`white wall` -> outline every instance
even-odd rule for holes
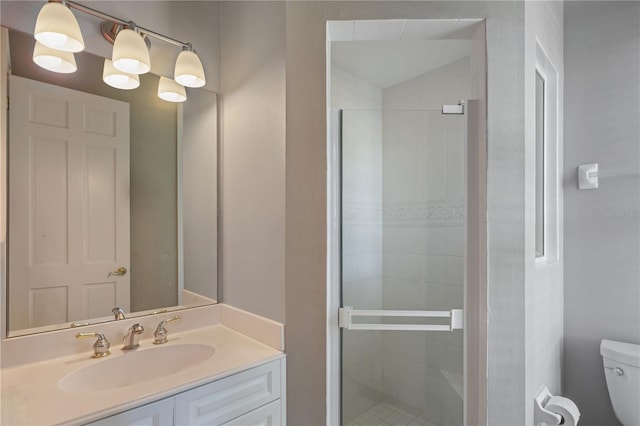
[[[443,104],[454,105],[470,96],[470,57],[465,57],[411,79],[402,82],[383,90],[383,107],[387,109],[408,110],[430,110],[441,111]]]
[[[640,2],[565,2],[565,22],[566,116],[564,161],[565,199],[565,336],[564,381],[565,394],[574,399],[582,413],[580,425],[618,425],[610,405],[599,347],[602,338],[640,344],[640,184],[638,175],[601,178],[599,190],[578,190],[576,169],[581,164],[599,162],[601,172],[640,170],[640,78]]]
[[[284,2],[221,2],[220,7],[222,112],[221,159],[221,200],[220,257],[222,301],[280,322],[285,320],[285,90]]]
[[[522,424],[533,425],[533,398],[545,384],[553,394],[561,394],[563,331],[563,286],[562,163],[563,81],[564,77],[563,56],[563,2],[542,1],[538,2],[525,2],[525,183],[524,193],[525,213],[525,260],[526,276],[525,299],[525,375],[525,404],[526,412]],[[550,260],[547,265],[536,266],[535,233],[535,172],[536,168],[535,145],[535,98],[536,42],[542,48],[558,73],[558,84],[555,91],[558,96],[557,116],[548,106],[549,119],[547,125],[553,120],[559,124],[556,143],[552,143],[552,138],[547,138],[547,151],[550,159],[547,169],[545,182],[550,182],[552,186],[547,188],[549,200],[546,204],[549,211],[546,224],[557,237],[548,238],[547,256],[557,255],[556,260]],[[551,76],[547,84],[547,89],[552,91]],[[549,103],[554,101],[548,95]]]

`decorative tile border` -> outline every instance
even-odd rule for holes
[[[382,221],[383,211],[382,205],[372,203],[370,204],[364,203],[344,202],[342,208],[342,217],[343,223],[348,223],[352,225],[381,225]]]
[[[441,199],[440,200],[409,202],[390,205],[385,205],[383,211],[383,221],[385,226],[398,227],[454,227],[463,226],[465,221],[465,203],[463,199]]]
[[[465,220],[465,199],[445,199],[407,202],[381,205],[358,203],[344,203],[343,208],[343,222],[348,224],[373,225],[383,225],[387,227],[455,227],[464,226]]]

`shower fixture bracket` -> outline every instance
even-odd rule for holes
[[[598,163],[594,163],[590,164],[583,164],[578,167],[578,185],[579,189],[597,189],[599,185],[598,172],[599,168]]]
[[[460,115],[464,114],[464,102],[461,101],[459,104],[455,105],[443,105],[442,108],[442,113],[443,115],[452,114]]]

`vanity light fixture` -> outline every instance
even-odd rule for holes
[[[162,77],[159,83],[158,95],[163,99],[173,102],[181,102],[187,99],[185,87],[203,87],[206,83],[203,66],[191,43],[180,41],[143,27],[137,26],[134,22],[115,17],[71,0],[50,0],[42,8],[38,16],[34,33],[36,40],[52,49],[67,52],[75,52],[83,50],[85,46],[78,23],[70,8],[106,20],[100,26],[102,34],[106,40],[113,44],[112,61],[108,66],[106,60],[102,79],[112,87],[128,90],[139,86],[139,77],[133,76],[146,73],[151,69],[149,50],[151,37],[182,48],[175,65],[174,80]],[[34,49],[34,61],[43,68],[58,72],[73,72],[76,68],[74,56],[53,55],[43,56],[39,54],[37,61]],[[61,65],[56,65],[57,61],[59,57]],[[113,72],[113,68],[120,72]]]
[[[103,69],[103,81],[108,85],[117,89],[128,90],[134,89],[140,86],[140,77],[136,74],[129,74],[116,69],[110,59],[105,58]]]
[[[161,76],[159,81],[158,90],[158,97],[166,101],[173,102],[183,102],[187,99],[185,87],[178,83],[172,79],[165,77]]]
[[[85,46],[78,22],[73,14],[65,3],[50,2],[44,5],[41,9],[38,15],[34,32],[35,39],[47,47],[67,52],[78,52],[84,50]]]
[[[115,39],[113,48],[112,57],[113,66],[120,71],[131,74],[144,74],[150,71],[150,61],[149,52],[145,43],[143,36],[138,33],[135,29],[135,24],[131,23],[130,28],[126,28],[119,31]]]
[[[175,81],[184,86],[196,88],[204,86],[206,82],[203,67],[199,57],[193,50],[192,46],[189,43],[189,46],[184,48],[180,53],[176,61],[174,76]]]
[[[75,72],[77,69],[74,53],[56,50],[48,47],[37,41],[36,40],[33,55],[33,61],[38,65],[43,68],[53,72],[66,74]]]

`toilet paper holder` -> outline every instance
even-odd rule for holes
[[[537,426],[544,422],[548,425],[559,425],[563,424],[564,420],[560,414],[551,412],[545,408],[548,402],[553,395],[550,393],[546,385],[538,392],[538,393],[534,399],[534,421]]]

